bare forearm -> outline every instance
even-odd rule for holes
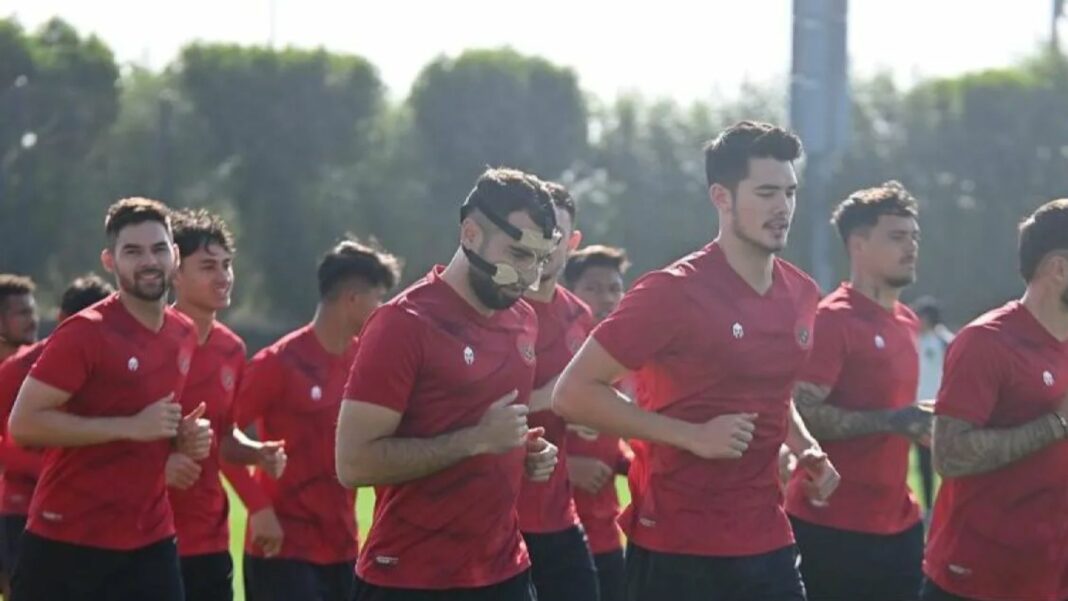
[[[128,417],[86,417],[75,415],[56,409],[44,409],[24,414],[16,412],[12,416],[10,423],[10,432],[19,445],[27,447],[75,447],[106,443],[126,439]]]
[[[1065,439],[1066,432],[1056,417],[1051,414],[1012,428],[979,428],[966,421],[944,416],[936,416],[933,450],[933,464],[937,472],[944,477],[960,477],[990,472],[1025,458],[1049,446]]]
[[[422,478],[441,471],[479,452],[473,441],[473,428],[466,428],[454,432],[430,438],[406,438],[386,437],[354,448],[343,457],[338,457],[338,476],[342,484],[351,488],[372,485],[395,484]]]
[[[799,455],[807,449],[819,447],[819,443],[808,428],[795,403],[791,402],[786,444],[791,453]]]
[[[831,405],[826,402],[829,392],[828,388],[801,381],[794,389],[794,403],[812,435],[819,440],[840,440],[880,433],[886,433],[894,431],[890,419],[893,412],[888,410],[863,411],[849,410]]]
[[[611,385],[600,382],[580,383],[566,380],[555,390],[553,407],[567,422],[589,427],[599,432],[628,439],[638,439],[681,447],[683,431],[692,425],[687,422],[641,409]]]

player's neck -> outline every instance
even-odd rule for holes
[[[353,331],[353,327],[339,310],[329,304],[319,303],[312,324],[313,329],[317,339],[327,352],[334,355],[339,355],[343,354],[359,330]]]
[[[174,308],[190,318],[194,323],[197,329],[199,345],[206,342],[214,326],[217,315],[216,310],[204,308],[191,303],[185,302],[182,297],[178,297],[174,305]]]
[[[867,274],[854,270],[851,275],[850,285],[853,289],[876,303],[888,311],[892,311],[899,300],[902,289],[890,286],[879,278],[872,277]]]
[[[733,235],[722,233],[716,241],[721,248],[729,266],[759,294],[763,295],[773,285],[774,258],[773,254]]]
[[[2,362],[9,357],[15,354],[20,346],[11,343],[5,339],[0,338],[0,362]]]
[[[531,291],[524,292],[524,298],[535,302],[548,303],[552,301],[555,295],[558,284],[558,281],[554,278],[547,282],[542,282],[537,292]]]
[[[1021,302],[1034,316],[1054,337],[1062,342],[1068,340],[1068,311],[1060,295],[1047,290],[1028,285]]]
[[[165,307],[165,298],[163,297],[156,301],[150,301],[137,298],[129,294],[124,291],[120,290],[119,295],[120,301],[129,313],[139,322],[151,331],[158,332],[162,329],[164,321]]]
[[[465,301],[481,314],[489,317],[494,314],[494,310],[482,303],[470,285],[469,280],[470,276],[466,270],[473,268],[466,263],[462,249],[458,249],[451,261],[442,272],[441,279],[447,284]]]

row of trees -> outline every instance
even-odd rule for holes
[[[227,215],[239,235],[237,321],[287,326],[308,315],[315,298],[313,267],[319,254],[345,232],[371,237],[407,259],[406,279],[415,279],[454,250],[458,204],[485,165],[512,165],[570,184],[580,204],[580,224],[589,241],[626,246],[638,270],[652,269],[708,241],[717,226],[706,199],[701,143],[720,128],[743,117],[784,122],[785,89],[746,88],[734,100],[684,105],[629,96],[607,102],[584,94],[574,71],[510,50],[474,50],[428,63],[403,101],[390,103],[375,67],[362,58],[317,50],[273,49],[215,44],[191,44],[163,73],[118,66],[106,45],[57,19],[30,33],[9,19],[0,23],[0,268],[31,274],[53,291],[72,275],[96,267],[103,208],[117,197],[136,195],[156,196],[175,206],[207,205]],[[1068,63],[1062,55],[1043,54],[1012,68],[927,81],[903,91],[886,76],[855,82],[853,145],[834,177],[835,197],[890,178],[902,180],[922,201],[924,237],[918,291],[943,297],[958,322],[1020,290],[1014,267],[1015,225],[1020,216],[1050,197],[1068,195]],[[795,228],[790,258],[807,267],[807,228]],[[802,190],[798,219],[808,219]]]

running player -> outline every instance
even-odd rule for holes
[[[986,601],[1062,601],[1068,598],[1068,479],[1068,319],[1068,198],[1046,203],[1023,221],[1019,229],[1019,267],[1027,288],[1021,300],[1008,303],[976,319],[960,331],[949,347],[934,420],[933,458],[935,469],[944,478],[934,508],[924,566],[927,579],[921,598],[925,601],[981,600]]]
[[[38,318],[33,294],[35,289],[34,283],[30,278],[13,274],[0,274],[0,362],[12,355],[22,346],[33,344],[37,340]]]
[[[530,577],[528,554],[519,529],[516,505],[525,466],[528,477],[546,481],[554,471],[556,449],[526,424],[535,366],[537,319],[533,309],[520,298],[529,286],[539,286],[542,270],[559,239],[552,201],[540,179],[511,169],[490,169],[481,175],[460,210],[460,246],[447,267],[439,266],[373,315],[363,333],[340,416],[337,435],[338,476],[346,486],[376,485],[375,517],[358,565],[355,601],[434,600],[465,601],[532,601],[535,597]]]
[[[919,318],[898,299],[903,289],[914,282],[919,243],[916,200],[898,182],[889,182],[853,193],[834,210],[832,221],[844,242],[850,262],[851,278],[820,302],[815,325],[813,349],[795,387],[794,400],[807,425],[841,473],[842,480],[830,504],[812,504],[805,493],[806,478],[796,471],[787,490],[787,505],[802,558],[801,567],[809,601],[860,599],[875,601],[907,601],[917,598],[921,584],[924,538],[921,511],[907,483],[911,443],[930,441],[931,406],[922,407],[914,403],[919,365],[917,350]]]
[[[173,447],[197,460],[208,456],[212,434],[201,405],[183,419],[177,398],[181,395],[197,338],[189,320],[166,306],[166,293],[177,259],[166,206],[156,201],[133,197],[111,205],[104,224],[109,244],[101,254],[104,267],[115,275],[120,292],[64,321],[53,333],[18,394],[9,422],[9,431],[19,445],[47,447],[44,465],[31,504],[12,586],[15,599],[54,601],[92,599],[182,601],[182,590],[172,514],[166,492],[164,467]]]
[[[719,214],[720,235],[713,243],[664,269],[642,276],[613,314],[599,324],[557,383],[553,406],[566,420],[635,440],[635,460],[629,473],[632,503],[620,521],[628,535],[626,599],[637,600],[803,600],[804,596],[792,533],[784,508],[777,463],[780,446],[785,440],[810,478],[809,494],[819,503],[826,500],[837,484],[837,474],[794,410],[791,398],[793,382],[808,353],[819,292],[814,282],[797,268],[775,256],[785,247],[794,208],[797,183],[792,164],[800,155],[800,142],[792,133],[767,124],[743,122],[724,130],[705,150],[710,197]],[[629,371],[638,371],[638,403],[629,403],[612,385]]]

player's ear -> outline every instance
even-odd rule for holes
[[[110,247],[107,247],[101,251],[100,259],[103,267],[108,273],[115,273],[114,262],[114,255]]]
[[[716,209],[720,211],[729,211],[733,198],[731,191],[724,186],[718,183],[714,183],[709,188],[709,197],[711,202]]]
[[[481,225],[471,216],[469,216],[461,222],[461,243],[465,246],[471,249],[476,249],[480,248],[483,240],[484,234]]]
[[[582,238],[582,231],[577,229],[572,232],[568,242],[568,251],[571,252],[575,251],[579,246],[581,242]]]

